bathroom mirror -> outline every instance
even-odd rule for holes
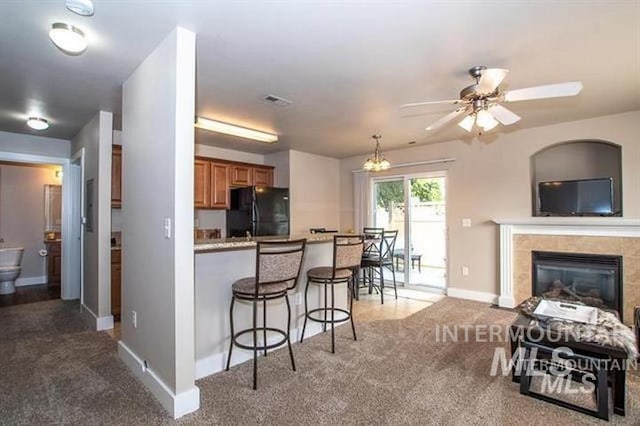
[[[45,227],[44,232],[57,232],[61,231],[61,226],[62,186],[60,185],[45,185],[44,189],[45,201],[44,205]]]

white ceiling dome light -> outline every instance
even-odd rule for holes
[[[88,45],[83,31],[72,25],[64,23],[54,23],[49,33],[49,37],[56,46],[64,52],[70,55],[78,55],[84,52]]]
[[[39,117],[29,117],[27,121],[27,125],[32,129],[38,131],[43,131],[49,128],[49,123],[46,119]]]
[[[65,4],[67,9],[79,15],[84,16],[92,16],[94,13],[94,6],[92,0],[66,0]]]

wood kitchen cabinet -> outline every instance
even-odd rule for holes
[[[211,188],[212,184],[211,173],[211,161],[196,158],[194,165],[194,208],[207,208],[211,207],[211,200],[212,192]]]
[[[231,186],[236,186],[240,187],[249,186],[253,185],[253,168],[248,165],[231,165]]]
[[[121,313],[121,288],[122,284],[121,273],[121,249],[112,249],[111,252],[111,312],[115,319],[119,321]]]
[[[53,241],[46,241],[45,244],[47,252],[46,264],[47,276],[47,283],[50,285],[59,285],[61,282],[62,257],[61,250],[61,242],[57,240]]]
[[[214,162],[211,163],[211,208],[229,209],[230,205],[230,196],[229,189],[230,185],[229,180],[229,166],[225,164]]]
[[[272,187],[273,185],[273,168],[259,167],[253,167],[253,185],[257,186],[261,186]]]
[[[274,168],[270,166],[234,162],[204,157],[196,157],[194,163],[194,209],[228,209],[230,205],[230,189],[235,187],[258,186],[273,187]]]
[[[122,146],[118,145],[112,145],[112,167],[111,174],[112,172],[111,180],[112,178],[111,191],[111,202],[112,208],[121,208],[122,204]]]

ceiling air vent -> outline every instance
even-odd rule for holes
[[[278,106],[285,107],[289,106],[294,103],[292,101],[284,98],[269,94],[269,95],[264,96],[262,99],[267,102]]]

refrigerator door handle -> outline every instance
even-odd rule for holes
[[[257,204],[257,202],[253,202],[255,203],[252,203],[252,216],[253,214],[252,223],[252,232],[253,236],[256,236],[258,231],[259,211]]]

